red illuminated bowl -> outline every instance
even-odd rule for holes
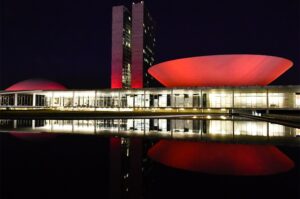
[[[180,169],[213,174],[228,175],[243,175],[247,176],[260,175],[270,175],[288,171],[294,167],[294,162],[277,148],[275,146],[267,145],[259,145],[233,144],[211,143],[192,142],[182,141],[173,141],[161,140],[148,151],[148,156],[154,160],[168,166]]]
[[[293,62],[287,59],[279,57],[262,55],[238,54],[232,55],[217,55],[203,56],[179,59],[168,61],[152,66],[148,71],[150,74],[166,87],[176,87],[209,86],[264,86],[269,84],[290,68],[293,64]]]

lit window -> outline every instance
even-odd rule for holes
[[[296,94],[296,107],[300,107],[300,94]]]

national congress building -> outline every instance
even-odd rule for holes
[[[114,6],[112,12],[112,36],[111,89],[95,90],[68,90],[58,83],[42,80],[27,80],[13,85],[0,93],[0,109],[44,109],[67,110],[115,111],[172,110],[176,111],[189,110],[195,110],[224,109],[228,110],[237,109],[266,110],[300,110],[300,86],[267,86],[273,81],[294,65],[290,60],[276,56],[247,54],[221,55],[199,56],[168,61],[154,65],[155,39],[155,23],[149,12],[145,7],[143,2],[133,4],[131,11],[123,6]],[[166,87],[150,88],[156,80]]]

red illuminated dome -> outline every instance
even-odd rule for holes
[[[274,146],[268,145],[254,145],[232,144],[206,143],[197,142],[169,141],[163,140],[154,145],[148,152],[149,156],[156,161],[168,166],[181,169],[206,173],[226,175],[269,175],[287,171],[294,167],[294,162],[278,149]]]
[[[43,79],[31,79],[23,81],[22,81],[15,84],[7,88],[6,91],[11,91],[30,90],[66,90],[66,87],[58,83],[51,81]],[[55,138],[57,136],[53,134],[44,134],[21,132],[11,132],[10,134],[15,137],[26,141],[43,141]]]
[[[6,91],[11,91],[28,90],[66,90],[66,87],[56,82],[51,81],[43,79],[31,79],[23,81],[22,81],[15,84],[7,88]]]
[[[148,70],[149,73],[166,87],[181,87],[204,86],[253,86],[255,85],[264,86],[269,84],[290,68],[294,64],[289,60],[284,58],[271,56],[261,55],[239,54],[233,55],[217,55],[203,56],[179,59],[168,61],[155,65]]]

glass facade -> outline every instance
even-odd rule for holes
[[[155,37],[155,23],[152,17],[149,12],[145,7],[144,10],[144,15],[143,32],[144,36],[143,49],[143,66],[144,74],[143,81],[144,87],[149,87],[156,81],[152,76],[148,74],[148,70],[153,64],[154,63],[155,47],[156,42]]]
[[[243,108],[255,109],[300,108],[300,97],[299,93],[300,87],[296,86],[286,89],[283,87],[278,87],[277,89],[265,87],[253,88],[224,88],[220,89],[216,88],[192,88],[170,89],[166,88],[152,89],[125,89],[77,91],[34,91],[6,92],[0,93],[0,107],[23,106],[35,106],[55,108],[85,108],[114,109],[112,108],[123,109],[163,108],[186,109],[197,109],[201,108],[224,109],[234,108],[239,109],[245,109]]]
[[[14,106],[15,101],[14,98],[15,100],[15,95],[13,94],[2,94],[4,95],[0,95],[0,105],[3,106]]]
[[[122,77],[122,87],[125,88],[130,88],[131,86],[131,25],[132,27],[131,19],[131,15],[129,11],[125,11],[127,12],[124,12],[123,21],[123,58]]]
[[[300,93],[297,93],[295,97],[296,98],[295,100],[296,102],[295,101],[296,107],[296,108],[300,108]]]

